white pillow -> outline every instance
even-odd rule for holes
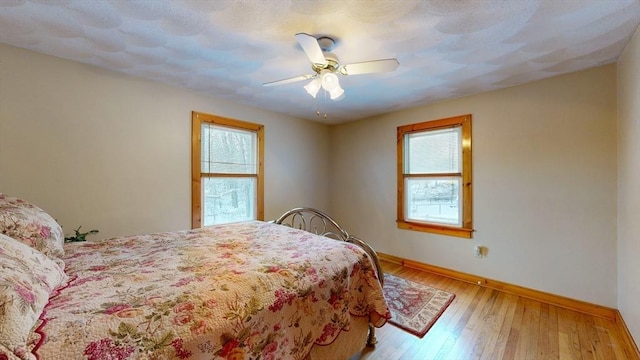
[[[34,358],[26,348],[28,335],[37,322],[49,300],[50,294],[68,279],[63,270],[56,262],[37,250],[13,238],[0,234],[0,315],[0,359],[4,355],[10,359],[16,357],[21,359],[25,358],[29,359]]]

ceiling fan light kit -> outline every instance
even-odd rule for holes
[[[306,85],[304,87],[308,94],[312,96],[314,98],[316,98],[317,94],[322,86],[321,83],[320,79],[316,77],[310,82]]]
[[[344,93],[344,90],[339,86],[329,92],[330,94],[330,98],[333,100],[340,100],[342,97]]]
[[[348,64],[340,66],[338,58],[336,55],[330,52],[335,46],[335,40],[326,36],[317,37],[304,33],[299,33],[294,36],[311,62],[311,67],[315,74],[302,75],[272,82],[264,83],[263,86],[268,86],[281,85],[308,79],[313,79],[304,88],[308,94],[315,98],[321,88],[328,92],[332,100],[339,100],[343,97],[345,90],[340,86],[338,74],[343,76],[394,71],[400,65],[396,59],[388,59],[368,61],[357,63]]]

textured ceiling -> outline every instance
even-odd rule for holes
[[[348,121],[433,102],[511,86],[556,75],[615,62],[640,22],[640,1],[636,0],[383,0],[212,0],[44,0],[40,1],[0,0],[0,42],[136,76],[194,89],[214,96],[308,119],[332,123]],[[306,81],[273,87],[263,87],[261,83],[312,73],[309,61],[293,36],[298,32],[335,37],[336,45],[332,52],[338,56],[341,64],[396,57],[401,66],[391,73],[340,76],[346,97],[338,101],[331,101],[322,91],[315,100],[303,90]],[[328,114],[326,119],[316,116],[317,108]]]

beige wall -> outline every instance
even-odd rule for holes
[[[638,29],[628,45],[618,63],[618,248],[617,257],[618,275],[618,307],[627,325],[635,340],[636,344],[640,344],[640,29]]]
[[[171,86],[154,83],[0,44],[0,191],[23,197],[43,206],[61,222],[68,233],[78,226],[101,229],[99,237],[187,228],[190,223],[190,112],[194,110],[266,124],[266,218],[272,218],[292,206],[305,205],[328,210],[355,234],[368,240],[382,252],[596,303],[619,308],[638,339],[638,273],[638,221],[627,219],[637,213],[638,150],[638,34],[620,64],[620,77],[636,77],[619,85],[621,124],[636,130],[620,148],[632,178],[623,181],[626,171],[620,171],[621,185],[631,197],[616,207],[616,67],[612,65],[516,87],[382,116],[332,128],[240,105]],[[395,225],[396,183],[395,129],[399,125],[468,113],[473,114],[474,206],[476,234],[469,240],[398,230]],[[472,248],[476,243],[489,247],[487,258],[473,258]],[[616,210],[621,211],[620,234],[616,234]],[[620,259],[616,276],[616,235]],[[617,300],[616,278],[621,289]]]
[[[265,124],[265,217],[270,220],[291,207],[305,205],[326,209],[329,205],[327,184],[324,178],[328,172],[328,130],[326,126],[216,99],[180,88],[151,82],[0,44],[0,191],[30,200],[44,208],[59,220],[67,234],[81,224],[85,230],[100,229],[99,238],[125,234],[182,229],[190,227],[190,190],[191,110]]]
[[[616,66],[611,65],[511,88],[458,99],[341,125],[332,130],[331,212],[353,233],[369,241],[379,251],[397,256],[611,307],[616,307]],[[473,138],[474,240],[396,229],[396,126],[463,114],[473,114]],[[474,258],[473,248],[477,243],[486,246],[489,252],[485,258]]]

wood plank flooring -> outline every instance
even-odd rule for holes
[[[403,331],[388,323],[377,331],[378,344],[373,348],[367,348],[355,359],[374,360],[452,359],[457,360],[484,359],[496,360],[501,359],[582,359],[623,360],[638,359],[633,351],[625,347],[624,339],[615,322],[506,293],[383,261],[385,272],[454,293],[456,297],[439,319],[422,339]]]

